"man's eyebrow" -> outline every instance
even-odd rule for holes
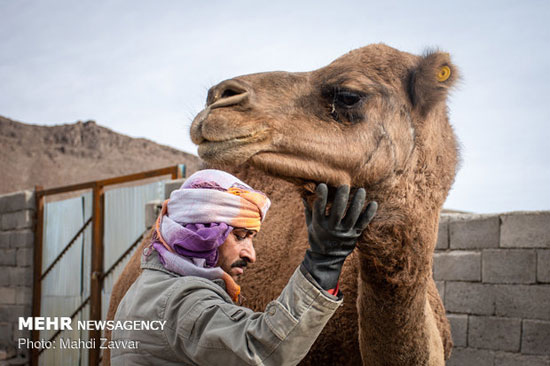
[[[258,232],[254,230],[250,230],[243,228],[236,228],[232,231],[235,232],[237,234],[243,234],[247,236],[252,236],[252,237],[256,235],[257,233]]]

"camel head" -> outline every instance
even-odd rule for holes
[[[446,98],[449,89],[457,80],[457,71],[446,53],[432,52],[419,56],[399,51],[381,43],[354,50],[340,57],[327,66],[314,71],[297,73],[273,72],[246,75],[223,81],[209,90],[206,108],[198,114],[191,126],[191,136],[200,156],[207,164],[215,166],[236,166],[246,163],[273,175],[306,185],[311,182],[325,182],[333,186],[344,184],[369,187],[391,186],[406,180],[414,185],[441,185],[445,197],[454,177],[457,158],[456,140],[447,118]]]

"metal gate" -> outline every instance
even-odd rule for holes
[[[157,199],[164,199],[164,182],[160,180],[164,175],[177,180],[185,175],[185,165],[171,167],[119,177],[44,190],[40,187],[36,188],[37,212],[34,263],[33,302],[32,316],[69,317],[73,323],[78,320],[100,320],[105,318],[111,288],[124,262],[141,241],[147,230],[144,219],[145,203]],[[62,335],[85,342],[93,342],[96,346],[91,348],[81,347],[59,351],[59,345],[54,349],[32,349],[32,365],[49,364],[87,365],[94,366],[99,365],[101,355],[99,349],[101,330],[82,331],[73,326],[73,330],[32,331],[32,341],[44,340],[54,341]]]

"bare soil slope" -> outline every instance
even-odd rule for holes
[[[196,156],[141,138],[132,138],[115,132],[99,125],[92,121],[52,126],[31,125],[14,121],[0,116],[0,194],[32,188],[36,185],[41,185],[47,188],[95,180],[160,168],[177,164],[186,164],[187,175],[197,170],[201,160]]]

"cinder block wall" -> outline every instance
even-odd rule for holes
[[[22,332],[18,331],[18,316],[31,316],[32,302],[33,268],[35,208],[35,197],[33,191],[22,191],[0,196],[0,359],[13,357],[17,339],[30,337],[30,332],[26,331]]]
[[[443,300],[451,323],[454,345],[453,354],[448,365],[504,366],[529,365],[550,365],[550,212],[518,212],[498,215],[479,215],[465,214],[442,215],[440,223],[438,241],[434,258],[434,277]]]

